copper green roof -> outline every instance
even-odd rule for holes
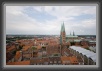
[[[74,40],[74,42],[80,42],[82,40]]]
[[[70,35],[67,35],[65,36],[70,38],[73,37],[79,37],[76,35],[77,36]]]

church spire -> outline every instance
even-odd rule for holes
[[[64,21],[61,27],[61,32],[65,32],[65,30]]]
[[[73,36],[75,36],[74,30],[73,32]]]
[[[66,39],[66,35],[65,30],[64,21],[61,26],[61,30],[60,37],[60,41],[61,45],[63,43],[65,43]]]
[[[71,31],[70,34],[71,36]]]

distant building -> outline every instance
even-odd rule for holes
[[[78,39],[78,38],[77,34],[76,36],[73,30],[73,34],[72,36],[70,32],[70,35],[67,35],[66,37],[66,41],[69,42],[74,42],[74,40],[80,41]]]
[[[96,41],[89,41],[89,44],[87,45],[94,47],[96,46]]]

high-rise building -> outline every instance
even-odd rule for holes
[[[60,39],[60,44],[62,44],[66,42],[66,34],[65,30],[64,21],[63,24],[61,26]]]

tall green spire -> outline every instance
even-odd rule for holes
[[[61,29],[60,38],[60,42],[61,44],[65,42],[66,41],[65,37],[66,39],[65,34],[66,36],[65,30],[64,21],[61,25]]]
[[[65,32],[65,30],[64,21],[63,24],[61,26],[61,32]]]
[[[61,33],[62,31],[62,23],[61,25]]]

